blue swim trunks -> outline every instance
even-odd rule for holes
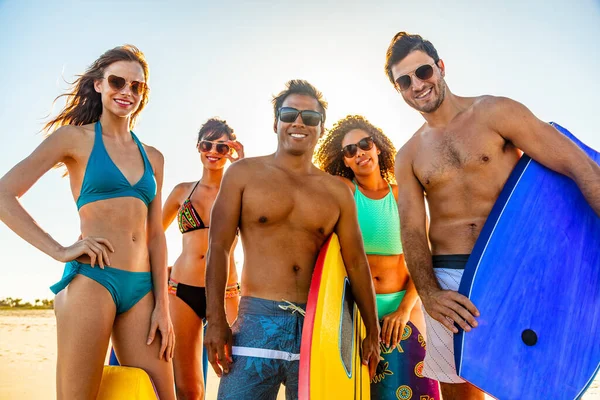
[[[243,296],[240,301],[237,319],[232,327],[233,335],[233,345],[232,349],[233,363],[229,373],[224,375],[220,381],[218,396],[220,400],[236,399],[261,400],[276,399],[281,384],[286,386],[286,400],[298,399],[298,385],[300,348],[304,318],[305,304],[272,301],[253,297]]]

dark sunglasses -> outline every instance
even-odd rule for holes
[[[300,111],[294,108],[290,107],[281,107],[278,111],[278,117],[282,122],[289,123],[293,123],[297,118],[300,113],[302,120],[305,125],[310,126],[318,126],[323,119],[323,115],[319,112],[312,110],[304,110]]]
[[[111,88],[115,90],[120,90],[124,88],[127,83],[125,78],[114,75],[110,75],[106,78]],[[137,96],[143,94],[147,90],[147,86],[145,82],[133,81],[129,83],[129,85],[132,93]]]
[[[217,154],[225,155],[229,153],[230,151],[230,147],[228,144],[220,142],[215,142],[204,140],[203,140],[199,142],[198,147],[200,151],[206,153],[211,151],[214,145],[216,150]]]
[[[373,146],[374,142],[372,137],[365,137],[357,142],[356,144],[349,144],[343,147],[341,151],[346,158],[351,158],[355,157],[357,153],[359,148],[365,151],[371,150]]]
[[[419,67],[412,73],[406,74],[399,77],[396,81],[396,85],[399,90],[402,91],[406,90],[411,87],[412,81],[410,76],[414,74],[419,80],[423,81],[429,79],[433,76],[433,72],[434,72],[432,64],[426,64]]]

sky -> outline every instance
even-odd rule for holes
[[[0,176],[33,151],[43,138],[39,132],[50,113],[58,113],[61,102],[52,107],[53,100],[104,51],[129,42],[144,51],[150,66],[150,100],[134,131],[142,141],[159,149],[165,158],[164,200],[178,182],[199,180],[202,168],[195,146],[197,130],[211,116],[226,118],[245,147],[247,157],[268,154],[276,150],[271,99],[289,79],[304,78],[321,90],[329,104],[326,128],[348,114],[361,114],[385,132],[399,148],[423,122],[421,115],[406,105],[388,81],[383,68],[388,43],[399,30],[418,33],[433,42],[446,66],[446,83],[455,94],[466,96],[490,94],[510,97],[528,106],[539,118],[560,123],[593,148],[600,149],[600,133],[597,125],[600,60],[600,1],[438,1],[256,1],[101,1],[0,1]],[[0,223],[0,247],[3,261],[0,271],[0,297],[19,297],[29,301],[53,296],[48,287],[61,278],[63,265],[29,245]],[[48,171],[20,201],[36,221],[62,245],[71,245],[79,235],[78,213],[67,182],[59,170]],[[172,264],[181,251],[181,236],[174,223],[167,232],[169,260]]]

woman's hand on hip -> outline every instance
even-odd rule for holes
[[[67,262],[74,260],[80,256],[85,255],[89,256],[91,268],[98,264],[99,268],[103,268],[110,265],[109,253],[114,252],[114,248],[110,242],[107,239],[99,237],[88,237],[79,240],[72,245],[67,247],[63,247],[56,258],[58,261]]]

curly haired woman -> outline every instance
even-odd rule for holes
[[[417,292],[406,268],[400,236],[399,218],[396,201],[397,195],[394,173],[394,158],[396,151],[390,140],[384,133],[361,116],[348,116],[336,123],[322,140],[314,158],[317,165],[323,170],[342,179],[353,192],[358,213],[358,218],[376,292],[377,307],[381,326],[381,360],[377,368],[377,373],[371,383],[371,395],[373,399],[420,398],[440,399],[438,383],[422,376],[420,372],[425,354],[424,321]]]

